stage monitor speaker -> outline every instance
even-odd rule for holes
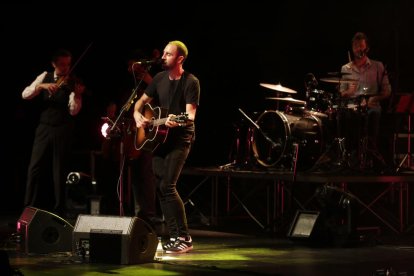
[[[17,222],[17,232],[23,237],[20,246],[20,250],[26,253],[39,253],[41,254],[55,252],[62,252],[71,251],[71,246],[73,227],[71,224],[62,218],[50,212],[33,207],[26,207]]]
[[[148,223],[136,217],[103,216],[85,215],[79,215],[73,232],[72,249],[75,254],[89,257],[90,262],[100,263],[123,264],[133,264],[144,263],[153,261],[158,243],[157,235]]]
[[[287,236],[290,238],[295,239],[306,239],[310,238],[315,228],[315,226],[319,216],[319,212],[317,211],[297,211],[293,221],[291,225]]]

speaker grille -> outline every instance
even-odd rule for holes
[[[70,223],[56,215],[47,211],[32,207],[26,207],[18,221],[18,229],[17,229],[22,236],[22,240],[20,250],[24,251],[27,253],[39,253],[41,254],[54,252],[71,251],[71,242],[73,227]]]
[[[138,218],[134,217],[100,216],[88,215],[79,215],[73,232],[72,245],[72,249],[75,254],[83,254],[93,262],[104,263],[132,264],[149,262],[153,261],[158,241],[154,230],[144,221]]]

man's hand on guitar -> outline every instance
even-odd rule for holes
[[[169,114],[166,122],[165,123],[166,126],[170,128],[177,127],[177,126],[181,126],[185,125],[183,123],[176,120],[175,119],[177,116],[173,114]]]
[[[144,127],[144,128],[149,124],[150,120],[144,117],[141,113],[137,112],[134,112],[134,117],[136,124],[137,128],[139,128]]]

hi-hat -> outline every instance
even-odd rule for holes
[[[283,87],[280,83],[278,84],[260,83],[260,85],[266,88],[277,91],[281,92],[290,93],[297,93],[297,91],[291,89],[286,87]]]
[[[306,101],[299,100],[289,97],[266,97],[266,99],[273,100],[284,101],[294,103],[301,104],[305,105],[306,103]]]
[[[332,77],[328,78],[320,78],[321,81],[331,83],[355,83],[359,81],[356,79],[344,79],[336,77]]]

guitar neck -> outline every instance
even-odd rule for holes
[[[166,120],[167,122],[168,117],[164,118],[151,120],[153,121],[149,124],[155,126],[159,126],[165,124]]]

